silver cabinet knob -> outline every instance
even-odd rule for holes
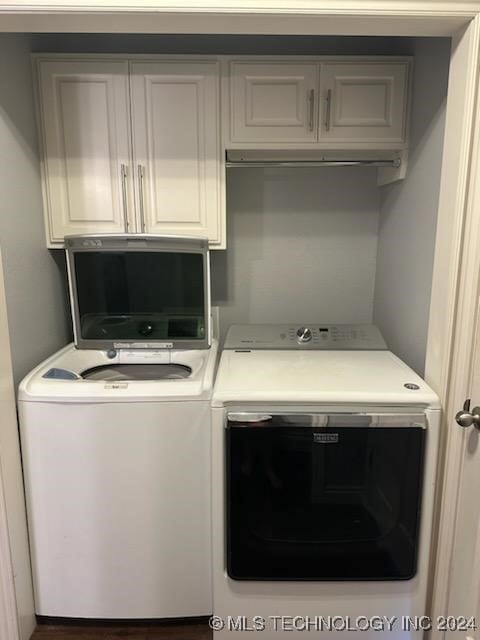
[[[470,413],[470,399],[467,399],[464,404],[463,409],[456,414],[455,419],[458,425],[464,428],[467,428],[473,425],[480,430],[480,407],[474,407]]]
[[[309,342],[312,338],[312,330],[307,327],[302,327],[298,329],[296,333],[297,337],[297,341],[300,343],[305,343]]]

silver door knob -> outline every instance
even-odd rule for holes
[[[473,425],[480,430],[480,407],[474,407],[470,413],[470,399],[467,399],[464,404],[463,410],[458,412],[455,417],[457,424],[463,428],[467,428]]]

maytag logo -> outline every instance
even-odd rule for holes
[[[339,434],[337,433],[315,433],[314,432],[313,437],[315,443],[320,443],[324,444],[329,443],[338,443],[339,439]]]

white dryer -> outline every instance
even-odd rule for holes
[[[41,616],[88,618],[169,618],[208,615],[211,611],[211,523],[210,496],[211,396],[217,356],[217,341],[211,338],[208,248],[206,240],[136,235],[80,237],[66,239],[75,341],[45,361],[24,379],[19,389],[19,414],[36,611]]]
[[[262,629],[262,639],[276,639],[280,633],[312,633],[343,640],[360,630],[365,638],[420,638],[414,617],[425,615],[440,408],[439,399],[426,383],[387,348],[377,328],[369,325],[319,325],[307,327],[280,325],[237,325],[230,328],[221,358],[213,395],[213,576],[216,637],[226,638],[249,629]]]

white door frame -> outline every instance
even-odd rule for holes
[[[0,473],[0,578],[0,638],[8,640],[19,640],[19,633],[17,617],[17,610],[12,565],[11,561],[9,540],[7,524],[7,515],[4,495],[2,478]]]
[[[298,0],[293,10],[290,2],[283,0],[185,0],[177,4],[169,0],[144,0],[140,7],[131,0],[55,0],[46,1],[14,0],[4,4],[0,1],[0,31],[29,32],[208,33],[272,34],[454,36],[450,75],[443,163],[426,369],[426,378],[440,395],[446,416],[444,423],[445,489],[441,498],[441,514],[438,518],[440,552],[436,560],[436,578],[433,588],[433,612],[443,613],[447,598],[450,558],[453,545],[456,487],[459,475],[460,447],[459,431],[450,428],[452,417],[467,393],[469,352],[473,335],[474,315],[471,291],[474,286],[472,268],[478,267],[476,240],[480,235],[480,205],[472,195],[477,169],[471,166],[472,150],[478,143],[480,125],[474,121],[477,93],[480,2],[393,0]],[[475,124],[475,141],[472,135]]]
[[[293,3],[286,0],[144,0],[140,3],[130,0],[38,0],[11,0],[7,2],[0,0],[0,31],[11,32],[123,33],[190,34],[246,34],[371,35],[390,36],[394,35],[451,36],[469,22],[480,10],[480,2],[455,0],[297,0]]]
[[[2,477],[0,473],[0,580],[0,638],[4,638],[7,640],[19,640],[18,632],[17,605],[15,598],[15,588],[13,580],[13,576],[12,563],[10,555],[10,544],[8,536],[7,517],[7,511],[5,503]]]
[[[450,588],[449,580],[453,559],[454,542],[459,485],[462,473],[465,432],[456,423],[454,418],[457,411],[462,408],[464,400],[468,397],[474,364],[472,357],[480,311],[478,304],[480,289],[480,254],[478,240],[480,236],[480,182],[478,178],[480,169],[480,118],[478,112],[480,101],[480,87],[478,83],[478,64],[477,60],[475,100],[470,162],[465,172],[465,213],[463,223],[457,230],[460,235],[456,296],[446,303],[454,309],[450,334],[452,357],[449,365],[450,375],[444,375],[448,380],[444,417],[444,449],[445,453],[442,490],[438,512],[438,537],[435,580],[431,606],[432,617],[449,614],[448,607]],[[480,34],[478,28],[473,40],[477,52],[480,46]],[[432,631],[432,638],[444,638],[444,632]],[[472,398],[477,404],[480,399]]]
[[[6,442],[12,427],[16,430],[15,417],[15,400],[13,390],[12,377],[13,379],[10,357],[10,345],[6,315],[6,304],[2,263],[0,254],[0,392],[0,410],[2,417],[2,421],[0,437],[0,638],[7,640],[20,640],[15,585],[10,540],[11,530],[8,519],[7,510],[7,492],[5,486],[5,475],[10,473],[6,461],[11,451]],[[12,513],[13,518],[17,515]]]

